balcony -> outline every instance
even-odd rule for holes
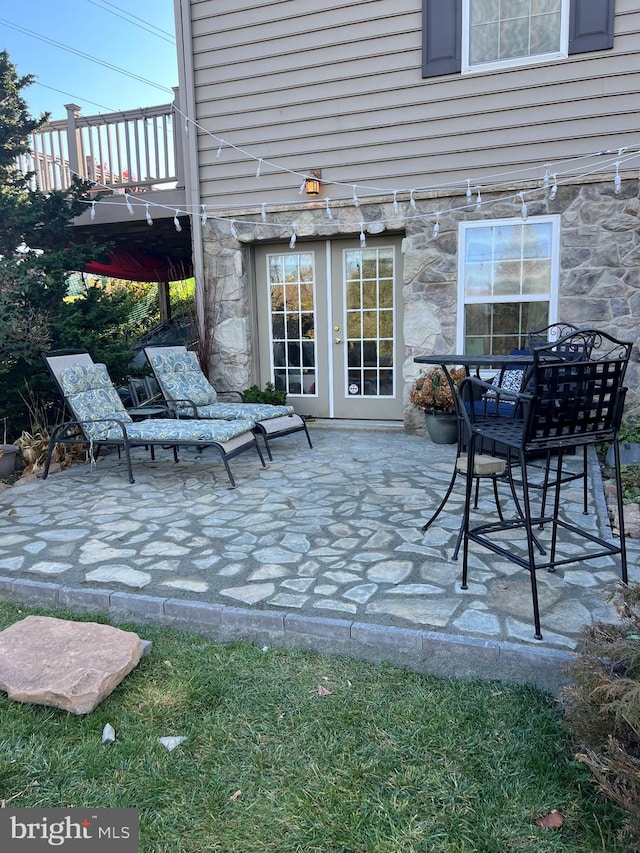
[[[181,132],[176,134],[173,103],[108,114],[82,116],[78,105],[68,103],[66,120],[51,122],[32,134],[30,151],[17,160],[20,171],[33,174],[32,186],[44,192],[68,189],[74,174],[95,184],[92,192],[98,200],[93,210],[88,205],[87,212],[74,221],[74,240],[93,236],[99,241],[113,241],[121,245],[137,245],[152,253],[156,247],[180,257],[190,257],[190,235],[189,218],[183,216],[183,230],[177,233],[172,220],[185,202]],[[153,221],[151,228],[146,221],[147,201]]]

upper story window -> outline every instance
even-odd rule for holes
[[[567,57],[569,0],[462,0],[462,71],[472,71],[514,66],[525,62],[542,61]]]
[[[614,39],[615,0],[423,0],[423,78],[464,72],[474,72],[521,65],[525,63],[554,61],[568,55],[612,48]]]

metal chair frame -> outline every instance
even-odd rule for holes
[[[488,388],[514,404],[512,418],[494,417],[489,409],[483,414],[474,407],[460,407],[467,424],[469,437],[463,532],[463,556],[462,589],[468,589],[468,565],[469,543],[474,542],[527,569],[530,577],[536,639],[542,639],[536,576],[538,569],[554,572],[558,566],[620,554],[622,582],[628,582],[618,436],[626,392],[623,384],[632,346],[596,330],[583,330],[566,336],[555,343],[535,348],[532,372],[525,392],[516,393],[501,391],[474,377],[464,380],[460,388],[462,401],[473,399]],[[562,464],[565,453],[576,448],[598,445],[606,442],[613,447],[620,534],[619,545],[613,544],[561,517],[561,487],[567,480],[563,477]],[[480,442],[494,441],[507,448],[506,479],[516,500],[517,514],[515,519],[471,525],[470,520],[475,456]],[[550,514],[545,506],[535,514],[532,508],[528,467],[532,454],[549,452],[557,454],[556,477],[550,487],[553,491],[553,507]],[[595,546],[595,550],[569,557],[558,556],[558,534],[562,529]],[[549,553],[536,563],[537,539],[532,529],[536,527],[551,527]],[[504,547],[504,533],[523,529],[526,541],[526,556],[519,555],[513,547]],[[588,357],[578,349],[588,336],[594,344]],[[572,351],[578,356],[567,359],[564,353]],[[520,487],[521,497],[517,498],[516,486]],[[518,480],[513,476],[517,466]]]

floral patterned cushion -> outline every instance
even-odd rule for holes
[[[68,367],[61,372],[61,386],[65,397],[76,419],[82,422],[85,432],[89,438],[100,439],[108,431],[115,427],[122,437],[122,431],[112,422],[133,423],[110,379],[104,363],[91,365],[79,364]],[[103,421],[108,418],[112,423],[90,423],[97,421]]]
[[[162,390],[167,400],[188,400],[197,406],[216,404],[217,394],[202,372],[196,354],[190,351],[185,350],[179,352],[173,351],[165,353],[154,353],[150,355],[152,366]],[[181,408],[189,409],[183,404]]]
[[[523,369],[511,368],[506,368],[502,373],[497,375],[493,378],[492,383],[503,390],[514,393],[520,393],[524,375]]]
[[[76,419],[81,421],[88,437],[94,440],[123,440],[125,435],[132,441],[157,441],[178,442],[201,441],[224,442],[250,431],[255,427],[255,422],[248,418],[230,421],[210,420],[150,419],[133,423],[109,377],[105,364],[90,365],[75,365],[64,370],[61,377],[63,391]]]
[[[203,418],[219,418],[232,420],[239,418],[250,418],[256,422],[293,414],[293,406],[280,406],[268,404],[252,403],[217,403],[213,405],[197,406],[197,416]]]
[[[293,414],[294,410],[292,406],[281,406],[253,403],[222,403],[217,401],[217,393],[202,372],[195,353],[186,350],[163,353],[148,353],[151,363],[166,400],[184,401],[189,400],[196,406],[196,411],[186,402],[177,402],[175,406],[179,415],[203,418],[213,418],[229,420],[248,418],[256,422]]]
[[[246,433],[250,433],[255,426],[254,422],[248,419],[228,421],[220,420],[186,420],[172,418],[168,419],[150,419],[126,425],[126,430],[128,438],[137,442],[165,440],[170,443],[197,441],[224,442]],[[117,436],[116,430],[111,430],[108,437]]]

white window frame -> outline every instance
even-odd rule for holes
[[[550,224],[552,229],[551,238],[551,277],[549,294],[537,298],[527,299],[520,295],[500,299],[489,296],[466,298],[464,293],[466,246],[468,236],[477,228],[525,225],[521,217],[463,222],[459,223],[458,234],[458,279],[457,324],[456,332],[458,352],[464,352],[465,340],[465,305],[470,304],[503,304],[508,302],[543,301],[549,303],[548,325],[558,321],[558,308],[560,265],[560,241],[561,219],[560,215],[547,215],[549,216],[531,217],[526,221],[533,224]]]
[[[468,74],[514,68],[534,64],[542,64],[566,59],[568,55],[570,7],[570,0],[561,0],[560,51],[542,54],[534,54],[521,57],[516,57],[471,65],[469,61],[470,51],[470,0],[462,0],[462,41],[461,72]]]

